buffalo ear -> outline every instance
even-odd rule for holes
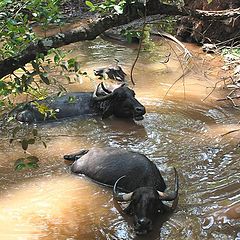
[[[168,213],[172,212],[171,208],[168,206],[164,204],[160,201],[159,200],[159,205],[158,210],[161,214]]]
[[[110,117],[112,114],[113,116],[113,105],[111,103],[104,109],[103,113],[102,118],[103,119]]]

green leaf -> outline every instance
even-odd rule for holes
[[[20,158],[16,160],[14,164],[15,168],[15,170],[19,171],[20,170],[24,169],[26,166],[24,162],[24,158]]]
[[[16,171],[19,171],[24,169],[25,167],[26,169],[26,164],[22,163],[23,164],[18,164],[15,168]]]
[[[74,96],[69,96],[68,101],[68,103],[76,103],[76,97]]]
[[[122,14],[123,12],[123,8],[122,7],[118,5],[114,5],[114,6],[115,11],[119,14]]]
[[[50,85],[50,81],[48,77],[47,78],[48,75],[45,71],[44,73],[40,73],[39,75],[41,79],[45,84]]]
[[[37,129],[33,129],[32,132],[33,136],[35,136],[35,138],[38,134],[38,133]]]
[[[95,7],[91,1],[85,1],[85,4],[92,9],[95,8]]]
[[[54,63],[57,64],[58,64],[60,60],[60,57],[57,53],[54,57]]]
[[[24,161],[25,158],[20,158],[16,160],[14,164],[14,166],[16,166],[25,162]]]
[[[214,0],[207,0],[208,4],[209,4]]]
[[[67,61],[68,65],[69,70],[70,68],[74,68],[75,66],[76,60],[73,58],[72,58]]]
[[[25,152],[28,148],[28,140],[24,139],[21,141],[22,148]]]
[[[38,164],[33,162],[29,162],[28,164],[27,162],[27,167],[31,169],[35,169],[39,167],[39,165]]]
[[[47,147],[47,145],[43,140],[42,143],[43,144],[46,149]]]

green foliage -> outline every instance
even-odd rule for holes
[[[36,23],[42,27],[42,29],[47,29],[48,25],[54,23],[60,24],[61,18],[59,14],[59,0],[1,0],[0,5],[0,61],[11,57],[15,57],[27,47],[31,44],[36,43],[39,39],[32,29],[33,24]],[[54,72],[60,72],[60,75],[67,77],[66,71],[76,75],[77,80],[81,75],[79,62],[72,58],[68,58],[69,52],[64,52],[53,48],[47,55],[39,54],[34,61],[30,62],[27,68],[23,67],[18,69],[13,73],[0,80],[0,102],[1,112],[5,109],[14,107],[12,99],[19,94],[29,95],[31,99],[44,99],[48,94],[49,85],[53,85],[58,88],[59,94],[66,90],[58,80],[49,73]],[[37,129],[27,125],[24,124],[15,126],[10,132],[9,139],[10,143],[17,142],[26,154],[30,145],[35,144],[40,141],[47,148],[46,144],[38,134]],[[34,168],[38,166],[36,159],[32,156],[16,160],[15,169],[18,170],[29,168]],[[54,117],[56,113],[51,109],[35,102],[35,104],[41,113],[45,115]],[[11,129],[15,121],[14,117],[9,117],[6,121],[6,127]]]
[[[111,13],[122,14],[123,12],[124,7],[126,3],[126,0],[106,0],[99,3],[94,3],[90,1],[85,1],[85,3],[90,9],[90,11],[94,12],[98,12],[104,14]]]
[[[174,34],[175,28],[176,30],[177,21],[174,17],[170,16],[169,16],[159,21],[158,25],[157,23],[157,28],[163,31],[167,32],[171,34]]]
[[[52,109],[51,109],[44,104],[40,104],[37,102],[33,102],[33,103],[36,107],[40,113],[44,115],[44,118],[50,117],[48,118],[55,118],[56,114],[56,112]]]
[[[22,126],[17,126],[13,128],[10,132],[9,144],[10,143],[12,143],[16,141],[20,143],[22,148],[24,151],[25,152],[28,150],[29,146],[35,144],[35,143],[40,141],[46,149],[47,146],[45,142],[43,141],[41,136],[39,136],[38,131],[35,127],[35,126],[21,125]]]
[[[34,127],[30,127],[26,125],[20,125],[22,126],[17,126],[12,129],[10,135],[10,141],[9,139],[10,144],[11,144],[16,141],[16,142],[20,143],[25,155],[25,157],[22,157],[16,160],[14,166],[16,171],[27,169],[35,169],[39,167],[38,162],[39,161],[38,157],[32,155],[28,156],[26,156],[30,154],[26,152],[28,151],[29,145],[32,145],[40,141],[44,145],[42,146],[47,147],[46,143],[42,140],[41,136],[38,135],[38,130]]]
[[[153,53],[155,50],[155,43],[152,41],[150,33],[151,29],[150,25],[145,25],[143,32],[143,35],[142,40],[144,49],[142,50],[147,51]]]
[[[77,100],[76,97],[72,96],[71,95],[68,99],[68,103],[72,103],[72,104],[76,103]]]
[[[121,35],[122,35],[127,39],[128,43],[132,43],[134,40],[135,39],[140,39],[141,37],[141,30],[136,30],[129,27],[129,28],[124,29],[121,31]]]
[[[32,29],[32,24],[35,22],[45,28],[51,23],[60,23],[59,9],[58,6],[59,0],[33,0],[29,1],[23,0],[2,0],[0,3],[0,57],[0,61],[10,57],[15,57],[28,46],[38,40],[38,38]],[[32,68],[30,71],[23,67],[15,71],[14,74],[9,75],[7,79],[0,79],[0,107],[12,106],[9,96],[12,96],[24,93],[32,95],[35,97],[39,94],[41,86],[38,83],[39,81],[47,85],[57,82],[49,77],[49,70],[53,70],[47,66],[52,62],[49,58],[44,56],[43,54],[39,54],[35,60],[31,62]],[[57,83],[61,91],[65,89]],[[53,52],[49,52],[50,55]]]
[[[222,49],[222,54],[224,55],[228,54],[232,54],[232,55],[237,57],[240,58],[240,48],[238,47],[233,47],[229,48],[226,48]]]
[[[21,158],[17,159],[15,162],[14,167],[15,165],[15,170],[18,171],[26,169],[35,169],[39,167],[38,163],[39,161],[39,159],[35,156],[27,156],[29,157]]]
[[[59,11],[58,4],[59,0],[34,0],[30,1],[18,0],[2,0],[0,4],[0,41],[3,45],[0,50],[0,60],[8,57],[15,56],[17,52],[19,52],[25,49],[27,45],[37,40],[37,36],[33,31],[31,26],[34,21],[41,25],[45,30],[49,23],[59,23],[60,21]]]
[[[240,47],[236,46],[237,47],[226,47],[221,50],[225,64],[223,67],[223,69],[229,70],[231,69],[233,73],[232,80],[236,82],[239,82],[240,78]],[[238,87],[237,85],[236,87]]]
[[[173,5],[173,4],[179,6],[184,6],[184,0],[161,0],[162,3],[170,4]]]

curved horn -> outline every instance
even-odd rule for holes
[[[93,94],[93,99],[96,101],[102,101],[107,99],[112,98],[113,94],[112,92],[104,96],[97,96],[97,92],[99,87],[102,83],[100,83],[95,90]]]
[[[158,192],[159,195],[161,200],[167,201],[171,201],[176,199],[178,197],[179,183],[178,174],[176,169],[174,166],[175,178],[175,188],[174,192],[170,193],[166,193],[159,191]]]
[[[108,89],[104,86],[103,82],[100,83],[102,88],[105,92],[109,94],[113,92],[112,91]]]
[[[130,201],[133,194],[133,192],[125,194],[123,193],[118,193],[116,189],[117,189],[117,185],[120,180],[126,177],[127,176],[123,176],[118,179],[117,180],[114,185],[113,190],[113,196],[115,200],[116,198],[116,200],[121,202]]]
[[[112,93],[115,89],[119,89],[118,88],[126,86],[126,83],[123,83],[119,85],[114,89],[113,90],[113,91],[112,91],[108,89],[104,86],[103,81],[101,84],[102,89],[107,93]],[[125,74],[125,73],[124,72],[124,74]]]

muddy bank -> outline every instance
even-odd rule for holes
[[[220,41],[229,41],[228,44],[232,44],[233,41],[239,41],[240,39],[239,27],[240,23],[240,18],[229,18],[225,20],[220,21],[206,20],[205,21],[187,16],[188,17],[181,17],[177,31],[177,35],[182,41],[195,42],[200,43],[211,42],[216,43]],[[194,10],[214,11],[227,10],[238,8],[240,7],[240,0],[232,0],[228,1],[222,0],[214,0],[208,4],[208,1],[198,0],[185,0],[184,3],[185,3],[184,7]]]

